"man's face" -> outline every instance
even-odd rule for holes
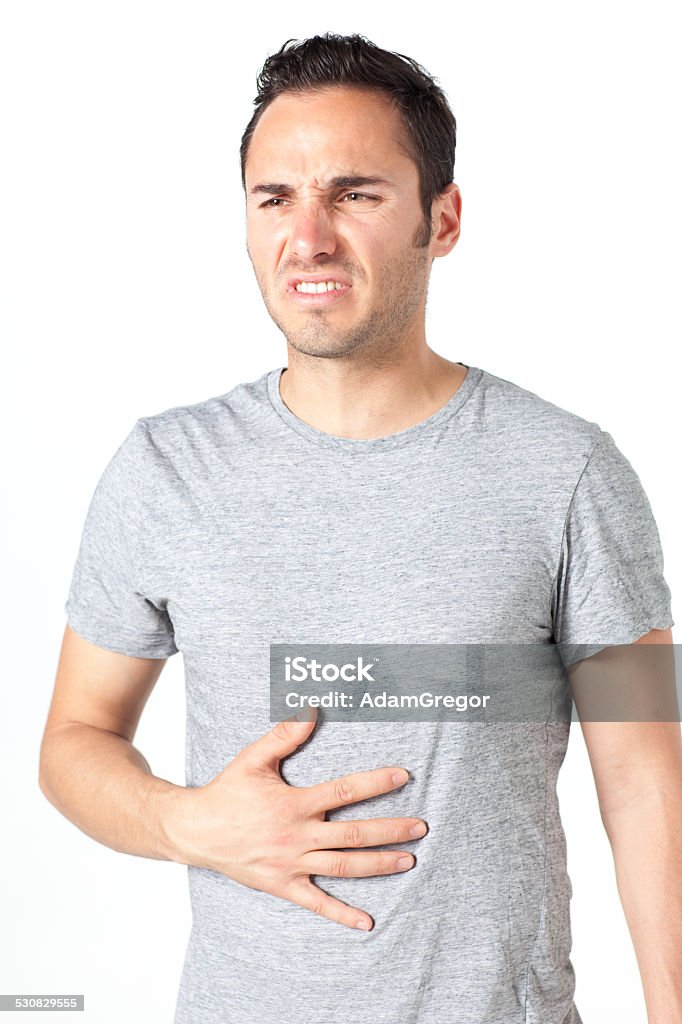
[[[390,355],[410,333],[423,329],[426,295],[432,257],[431,246],[417,248],[413,242],[423,228],[417,167],[399,146],[406,137],[398,114],[384,95],[354,87],[334,87],[321,92],[280,94],[263,113],[252,137],[245,169],[247,213],[247,248],[268,312],[294,349],[311,356],[337,358],[364,351],[378,357]],[[314,295],[297,292],[294,281],[312,278],[343,284],[343,288]],[[332,179],[339,177],[378,177],[386,183],[332,185]]]

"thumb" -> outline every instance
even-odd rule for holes
[[[261,737],[246,747],[243,752],[255,767],[269,767],[276,772],[281,759],[291,753],[309,737],[317,722],[317,708],[307,708],[298,712],[296,716],[278,722],[274,727]]]

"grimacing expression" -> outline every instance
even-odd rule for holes
[[[416,246],[424,225],[417,166],[404,151],[405,129],[387,97],[375,91],[345,86],[314,92],[280,94],[263,112],[251,139],[245,170],[247,223],[247,250],[268,312],[294,349],[309,356],[340,358],[362,350],[378,358],[393,353],[414,325],[423,323],[432,253],[429,246]],[[290,278],[314,276],[345,285],[324,299],[300,294]],[[377,178],[380,182],[357,184],[358,176]],[[351,181],[332,182],[341,176]]]

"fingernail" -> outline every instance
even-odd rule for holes
[[[409,773],[404,769],[399,770],[392,774],[392,780],[394,784],[400,784],[406,782],[409,777]]]
[[[417,837],[422,836],[426,834],[426,827],[424,823],[419,823],[410,828],[410,835]]]
[[[357,921],[355,927],[362,930],[369,931],[371,927],[371,923],[366,920],[362,919]]]
[[[402,869],[406,868],[411,866],[413,862],[411,857],[406,856],[404,857],[400,857],[397,861],[397,866]]]

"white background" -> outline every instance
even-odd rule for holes
[[[247,257],[238,152],[263,60],[286,40],[322,32],[361,33],[379,45],[417,58],[445,89],[459,123],[455,177],[463,196],[462,235],[453,253],[434,264],[427,319],[428,344],[446,357],[482,367],[608,429],[641,478],[658,522],[675,609],[682,581],[676,478],[680,455],[679,358],[680,205],[679,48],[675,4],[606,2],[424,3],[402,10],[383,2],[354,9],[259,3],[246,19],[220,2],[4,2],[0,16],[0,257],[3,451],[2,556],[3,687],[1,789],[5,838],[0,856],[0,992],[85,993],[87,1012],[59,1019],[170,1024],[190,923],[185,867],[116,853],[94,842],[59,814],[38,791],[38,752],[65,621],[63,608],[87,505],[104,466],[138,417],[207,398],[286,363],[285,341],[266,313]],[[559,792],[568,845],[577,1005],[586,1024],[646,1024],[641,988],[579,725],[574,725]],[[184,699],[181,655],[164,668],[135,739],[157,775],[184,783]]]

